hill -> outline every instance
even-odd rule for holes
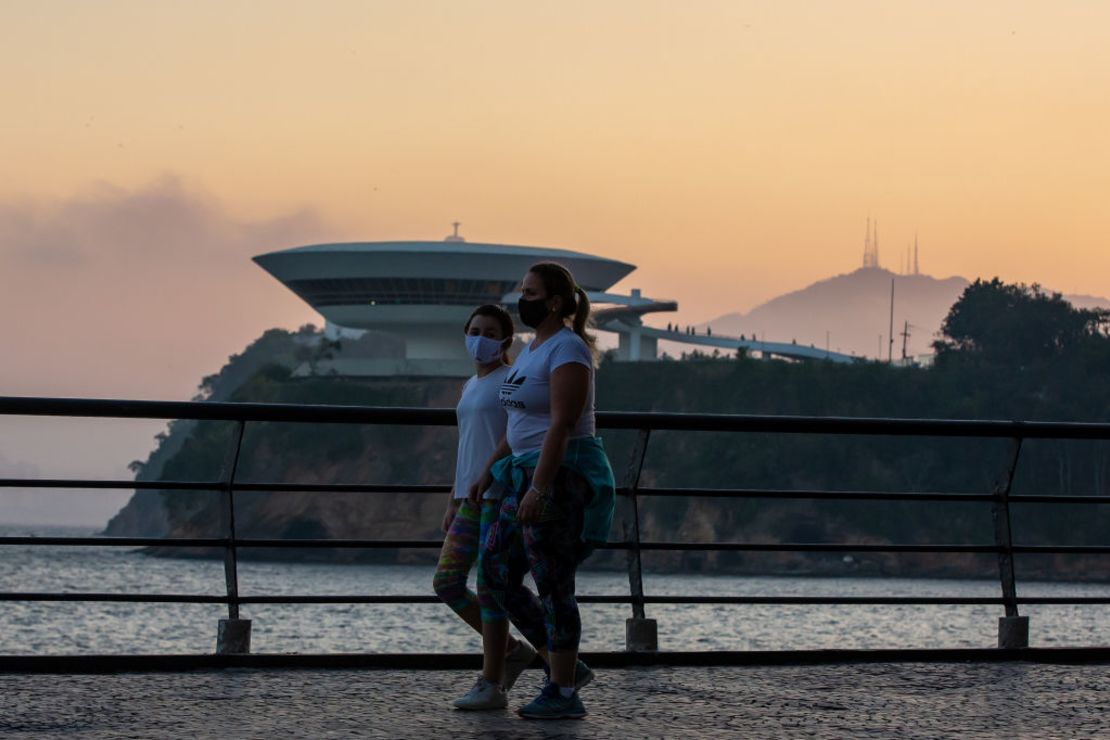
[[[823,347],[836,351],[874,358],[880,350],[883,359],[888,355],[892,279],[894,283],[894,358],[901,357],[904,325],[909,322],[907,356],[929,354],[945,315],[971,281],[959,276],[940,279],[925,275],[899,275],[882,268],[862,268],[850,273],[834,276],[770,300],[749,311],[725,314],[702,325],[711,327],[714,333],[732,336],[742,335]],[[1078,308],[1110,307],[1110,299],[1091,296],[1064,296]]]
[[[1095,374],[1073,366],[1006,374],[967,367],[895,368],[880,364],[782,363],[730,358],[646,363],[604,362],[598,373],[597,397],[600,409],[705,412],[961,418],[1025,418],[1110,421],[1110,388]],[[738,435],[662,432],[654,434],[642,478],[645,486],[796,489],[987,492],[1004,467],[1007,441],[820,437],[805,435]],[[915,543],[987,543],[991,540],[990,508],[980,504],[947,505],[767,499],[733,500],[656,496],[641,502],[643,539],[697,541]],[[447,483],[454,467],[454,429],[333,425],[252,424],[247,429],[240,465],[242,481],[294,483],[301,482]],[[244,537],[435,538],[444,496],[251,492],[237,495],[238,532]],[[647,568],[764,573],[838,573],[992,577],[996,567],[993,557],[949,555],[869,556],[846,559],[838,555],[707,553],[652,553],[644,558]],[[290,366],[272,362],[255,371],[227,397],[233,401],[438,407],[453,405],[460,385],[456,380],[352,379],[321,376],[294,378]],[[219,536],[223,514],[216,494],[155,491],[136,495],[107,528],[111,535]],[[1110,455],[1104,444],[1028,444],[1015,484],[1017,492],[1087,493],[1110,490]],[[158,476],[167,480],[216,478],[230,439],[231,425],[210,422],[172,429],[161,445],[173,451]],[[1015,532],[1022,543],[1104,544],[1108,513],[1096,509],[1079,519],[1075,511],[1028,509],[1015,513]],[[244,551],[244,557],[432,562],[435,554],[421,551]],[[1025,576],[1067,573],[1069,577],[1110,579],[1110,564],[1105,559],[1062,557],[1023,560]],[[618,476],[625,470],[635,434],[606,432],[606,447]],[[594,565],[620,567],[620,553],[598,553]],[[156,555],[218,555],[162,549]],[[1052,380],[1065,371],[1067,382]]]

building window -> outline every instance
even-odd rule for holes
[[[287,282],[288,287],[312,306],[363,305],[475,305],[486,303],[500,303],[503,297],[517,288],[519,282],[475,279],[403,278],[337,278],[292,280]]]

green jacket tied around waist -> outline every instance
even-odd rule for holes
[[[594,543],[603,543],[607,541],[614,513],[616,493],[613,474],[600,437],[582,437],[568,440],[566,452],[561,464],[583,476],[589,484],[593,494],[590,503],[585,507],[583,529],[581,535],[583,541]],[[539,461],[540,451],[536,451],[521,455],[511,455],[497,461],[490,470],[495,482],[508,489],[519,492],[526,482],[525,470],[535,468]]]

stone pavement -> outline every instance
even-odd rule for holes
[[[432,738],[636,738],[780,737],[991,738],[1110,737],[1110,666],[1019,663],[904,663],[682,668],[667,667],[606,669],[581,694],[591,715],[580,721],[537,722],[521,720],[511,711],[468,713],[452,710],[447,701],[468,689],[475,674],[459,671],[244,669],[98,675],[0,675],[0,737],[40,740],[51,738]],[[537,688],[542,674],[532,669],[523,674],[509,706],[518,707]]]

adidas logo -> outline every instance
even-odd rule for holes
[[[505,382],[503,382],[500,388],[500,394],[512,396],[523,384],[526,380],[528,376],[521,376],[518,378],[513,374],[508,377]]]

